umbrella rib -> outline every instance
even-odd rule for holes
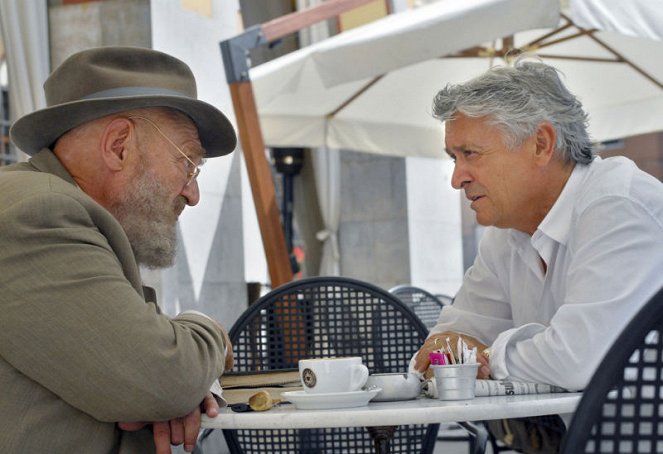
[[[526,47],[543,47],[538,44],[547,39],[560,33],[570,28],[574,24],[567,22],[566,24],[558,28],[553,30],[550,32],[527,44]]]
[[[577,26],[566,14],[561,14],[562,18],[567,21],[566,25],[530,43],[526,48],[532,46],[535,48],[541,48],[556,44],[583,36],[586,36],[601,46],[613,55],[615,59],[590,57],[581,57],[554,55],[541,55],[541,57],[547,58],[560,59],[590,61],[595,62],[624,63],[663,90],[663,84],[646,71],[638,66],[630,60],[595,35],[596,29],[587,29]],[[580,32],[556,40],[545,42],[539,45],[543,41],[547,38],[557,33],[570,27],[575,26]]]
[[[527,49],[535,49],[542,48],[557,44],[574,39],[579,37],[586,36],[593,37],[594,30],[581,30],[580,32],[553,40],[541,43],[542,39],[539,39],[531,43],[524,46]]]
[[[571,39],[588,34],[590,31],[583,31],[574,35],[547,42],[545,40],[562,32],[574,25],[568,19],[566,24],[518,48],[513,48],[514,40],[513,35],[502,38],[502,49],[497,49],[493,47],[477,46],[465,49],[454,54],[438,57],[441,58],[461,58],[492,57],[498,56],[503,58],[512,50],[523,50],[523,52],[531,51]]]
[[[326,115],[328,119],[332,118],[357,98],[363,94],[367,90],[381,79],[384,75],[384,74],[376,77],[363,86],[334,110]]]
[[[458,53],[442,56],[437,57],[440,58],[471,58],[491,56],[495,55],[498,51],[495,49],[482,46],[476,46],[457,52]]]
[[[595,35],[596,29],[587,29],[577,26],[567,15],[563,14],[561,16],[567,23],[563,26],[531,42],[524,47],[528,50],[535,50],[584,36],[588,37],[612,54],[615,58],[582,57],[555,55],[539,55],[545,58],[576,60],[596,62],[623,63],[629,66],[638,73],[663,90],[663,84],[650,74],[627,58]],[[572,26],[576,27],[580,32],[551,41],[544,42],[546,39],[567,29]]]
[[[573,22],[569,17],[564,14],[561,14],[562,18],[566,20],[570,25],[574,25],[581,32],[572,36],[575,37],[585,35],[601,46],[613,55],[615,56],[616,60],[575,57],[565,57],[568,59],[576,59],[590,61],[599,61],[624,63],[663,90],[663,84],[646,71],[634,63],[595,35],[596,29],[585,29],[573,23]],[[552,56],[550,58],[562,58],[564,57]],[[553,44],[556,42],[546,43],[549,44]]]
[[[538,54],[536,55],[542,58],[555,59],[571,60],[578,61],[585,61],[605,63],[624,63],[623,59],[615,58],[587,57],[581,56],[574,56],[564,55],[536,53]]]
[[[663,84],[646,71],[625,57],[619,52],[592,34],[590,34],[589,37],[617,57],[619,61],[624,63],[631,67],[634,70],[653,83],[662,90],[663,88]]]

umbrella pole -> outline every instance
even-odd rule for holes
[[[282,230],[272,175],[265,154],[265,148],[260,127],[257,109],[249,75],[248,52],[252,49],[316,23],[339,15],[344,12],[368,3],[374,0],[329,0],[319,5],[286,15],[268,22],[248,28],[243,33],[220,43],[226,76],[229,86],[238,125],[240,140],[246,163],[268,267],[272,289],[292,280],[293,274],[284,235]]]
[[[272,288],[275,288],[292,280],[293,276],[285,240],[280,221],[279,213],[271,171],[265,155],[265,149],[259,125],[256,106],[250,81],[242,81],[230,83],[230,91],[237,119],[240,138],[259,223],[261,235],[263,241]]]

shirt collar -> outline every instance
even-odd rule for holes
[[[566,246],[575,202],[581,190],[583,181],[592,163],[587,165],[581,164],[576,164],[562,191],[550,210],[542,221],[534,235],[535,238],[542,234]],[[598,156],[594,160],[601,160]]]

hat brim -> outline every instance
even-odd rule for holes
[[[26,115],[15,121],[10,130],[10,137],[17,147],[29,155],[34,155],[42,149],[51,145],[63,134],[73,128],[92,120],[116,113],[139,108],[154,107],[169,107],[181,111],[190,117],[197,127],[202,146],[206,151],[206,157],[219,157],[230,153],[236,148],[237,140],[234,128],[226,116],[214,106],[202,101],[183,96],[170,96],[166,95],[152,96],[146,95],[82,100],[66,103],[36,111]]]

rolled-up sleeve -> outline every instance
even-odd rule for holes
[[[565,261],[562,268],[554,270],[563,274],[546,283],[546,293],[539,301],[533,299],[529,304],[547,304],[547,298],[561,298],[561,304],[548,323],[526,323],[501,333],[492,345],[491,369],[496,378],[512,378],[549,383],[575,390],[584,388],[602,359],[626,325],[642,306],[663,284],[663,229],[658,220],[643,206],[625,198],[604,197],[579,213],[571,233],[567,251],[556,256],[556,260]],[[617,212],[620,222],[612,220]]]

